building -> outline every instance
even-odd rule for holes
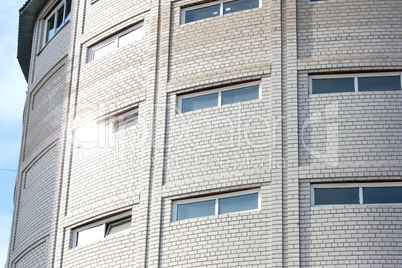
[[[402,64],[402,6],[399,0],[370,1],[366,0],[251,0],[223,1],[173,0],[28,0],[20,11],[18,59],[28,83],[19,171],[15,188],[14,212],[7,267],[402,267],[402,95],[401,86]]]

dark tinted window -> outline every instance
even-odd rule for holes
[[[218,4],[219,5],[210,6],[198,9],[186,11],[185,16],[185,23],[187,23],[203,19],[220,15],[220,5]]]
[[[60,29],[63,24],[64,19],[63,16],[64,10],[64,6],[62,6],[57,12],[57,16],[56,31],[58,31]]]
[[[55,32],[54,25],[55,15],[53,15],[47,22],[47,27],[46,38],[46,42],[50,40],[53,36]]]
[[[66,2],[65,15],[65,21],[68,21],[70,19],[71,11],[71,0],[67,0]]]
[[[354,92],[354,78],[329,78],[325,79],[312,79],[312,93],[315,94],[327,93],[348,92]]]
[[[223,4],[223,13],[226,14],[227,14],[240,11],[259,7],[259,0],[237,0],[239,1],[235,1],[226,3]]]
[[[392,203],[402,203],[402,187],[363,187],[363,203],[366,204]]]
[[[401,90],[401,81],[400,76],[383,76],[379,77],[359,77],[358,80],[359,91],[384,91]]]
[[[347,204],[359,204],[359,188],[314,188],[315,205],[326,205]]]

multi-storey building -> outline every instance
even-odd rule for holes
[[[365,0],[226,0],[216,1],[182,0],[28,0],[20,11],[18,58],[28,84],[20,162],[15,188],[14,211],[7,267],[402,267],[402,262],[402,130],[402,5],[400,0],[369,1]]]

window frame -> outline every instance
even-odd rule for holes
[[[358,88],[358,78],[373,77],[395,76],[399,76],[400,77],[400,81],[401,89],[402,91],[402,72],[377,72],[373,73],[358,73],[344,74],[340,74],[318,75],[320,74],[313,75],[309,75],[309,95],[316,95],[327,94],[342,93],[342,94],[346,93],[361,92],[374,92],[372,91],[359,91]],[[313,82],[312,84],[313,79],[330,79],[333,78],[354,78],[354,91],[350,92],[341,92],[321,93],[313,93]],[[385,92],[380,90],[377,92]]]
[[[119,38],[124,36],[129,33],[137,30],[144,26],[144,21],[140,21],[142,22],[137,23],[131,27],[116,34],[94,45],[88,47],[87,50],[87,63],[89,63],[93,61],[97,61],[94,58],[94,52],[95,52],[101,48],[111,44],[115,42],[114,50],[115,50],[122,47],[123,46],[119,46]]]
[[[116,133],[123,130],[121,127],[124,127],[124,129],[129,129],[127,128],[133,127],[138,124],[139,115],[138,111],[138,107],[137,107],[126,110],[125,110],[112,116],[109,123],[112,127],[112,133]],[[136,122],[135,125],[130,126],[126,127],[125,126],[130,123],[133,119],[137,121]],[[131,120],[126,120],[126,119],[130,119]]]
[[[363,188],[387,187],[402,187],[402,182],[376,182],[374,183],[339,183],[317,184],[310,184],[310,192],[311,198],[310,202],[312,207],[321,207],[334,206],[357,205],[402,205],[402,203],[380,203],[372,204],[364,203],[363,196]],[[337,204],[315,205],[315,195],[314,188],[328,189],[351,188],[359,188],[359,204]]]
[[[237,0],[221,0],[217,1],[212,1],[207,3],[196,5],[191,6],[187,7],[181,9],[181,14],[180,23],[181,25],[191,23],[196,21],[189,22],[187,23],[185,22],[186,16],[186,12],[189,11],[203,8],[216,5],[220,5],[219,11],[220,9],[220,11],[218,16],[215,17],[217,17],[225,15],[224,13],[223,15],[223,4],[229,2],[233,2]],[[258,8],[261,8],[262,6],[262,0],[259,0],[259,4]],[[199,19],[202,20],[204,19]]]
[[[83,245],[77,245],[78,241],[78,233],[92,228],[97,227],[102,225],[103,227],[103,239],[107,238],[108,237],[112,237],[119,234],[131,232],[131,223],[129,228],[126,230],[113,234],[106,234],[108,225],[121,221],[129,217],[131,217],[131,222],[132,220],[132,211],[129,211],[124,213],[111,217],[88,224],[84,226],[73,229],[73,235],[72,248],[75,248],[84,246],[95,242],[98,240],[95,240]]]
[[[210,90],[204,90],[199,92],[189,93],[187,94],[185,93],[177,96],[177,104],[178,114],[188,113],[182,111],[183,105],[183,100],[186,99],[208,95],[218,93],[218,105],[216,106],[208,107],[210,108],[215,107],[219,107],[225,105],[232,105],[230,104],[222,104],[222,92],[230,91],[244,88],[258,85],[259,87],[258,93],[258,97],[257,99],[249,100],[250,101],[257,100],[261,100],[262,98],[262,93],[261,80],[257,81],[255,81],[229,86],[219,88]],[[191,111],[188,112],[190,112],[197,111],[195,110]],[[238,103],[243,103],[241,102],[235,102]],[[247,102],[249,101],[245,101],[243,102]],[[204,109],[200,109],[198,110],[202,110]]]
[[[203,197],[189,198],[177,200],[173,200],[172,222],[178,222],[185,221],[193,219],[202,218],[221,215],[225,214],[244,213],[242,212],[261,211],[261,189],[259,188],[257,189],[252,189],[233,192],[221,194],[204,196]],[[226,213],[219,213],[219,200],[230,197],[234,197],[251,194],[255,194],[256,193],[258,194],[258,198],[257,202],[258,206],[257,209],[245,210],[238,211]],[[178,220],[178,205],[188,204],[200,202],[205,201],[210,201],[215,199],[215,210],[213,215],[204,216],[200,217],[189,218],[189,219]]]
[[[44,20],[45,21],[44,25],[43,46],[44,46],[51,41],[56,34],[58,32],[71,20],[71,16],[72,8],[71,9],[72,4],[72,0],[70,2],[70,16],[67,21],[66,18],[66,9],[67,5],[66,4],[68,0],[63,0],[54,8],[52,10],[46,17]],[[48,35],[48,27],[49,21],[54,15],[53,29],[54,31],[53,36],[48,39],[47,37]],[[57,27],[58,12],[63,5],[63,21],[59,28],[58,30]]]

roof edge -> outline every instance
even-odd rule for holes
[[[49,0],[28,0],[19,11],[19,18],[18,37],[17,58],[25,78],[27,82],[28,81],[31,56],[33,36],[33,33],[36,19],[43,8]]]

